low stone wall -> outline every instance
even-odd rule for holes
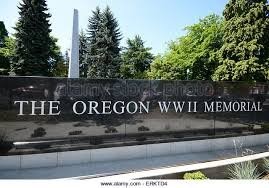
[[[26,155],[4,156],[0,156],[0,170],[13,170],[34,168],[51,167],[89,163],[101,162],[110,161],[125,160],[139,158],[149,158],[159,156],[172,155],[213,151],[228,149],[232,149],[236,147],[241,147],[245,148],[250,147],[261,145],[265,145],[269,144],[269,134],[262,134],[260,135],[256,135],[236,137],[202,140],[191,141],[181,142],[177,142],[158,144],[153,144],[133,146],[120,147],[99,149],[85,150],[63,152],[40,154]]]

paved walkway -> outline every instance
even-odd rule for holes
[[[236,156],[235,150],[220,150],[220,151],[197,153],[193,153],[189,154],[168,156],[155,157],[144,159],[137,159],[117,161],[106,162],[96,163],[91,163],[78,165],[68,166],[49,168],[45,168],[17,170],[12,170],[0,171],[0,179],[55,179],[76,177],[85,176],[89,178],[126,173],[160,168],[165,167],[170,167],[179,166],[198,163],[232,158]],[[268,148],[265,146],[258,146],[250,148],[255,153],[260,153],[268,151]],[[242,155],[242,149],[241,151],[237,151],[238,155]],[[253,153],[249,151],[248,154]]]

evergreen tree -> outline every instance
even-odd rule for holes
[[[29,75],[38,76],[49,76],[51,73],[51,67],[50,60],[52,52],[51,53],[52,46],[54,42],[50,36],[50,32],[51,32],[49,20],[48,19],[52,16],[47,12],[48,10],[46,0],[23,0],[19,7],[19,12],[20,16],[15,28],[16,32],[15,34],[16,40],[15,57],[12,66],[13,71],[18,75],[22,75],[25,76]]]
[[[80,32],[79,41],[80,45],[79,46],[79,57],[80,73],[80,77],[85,78],[87,77],[88,70],[88,66],[87,57],[88,56],[87,51],[87,46],[88,48],[87,41],[87,37],[83,30]]]
[[[57,67],[55,69],[54,75],[57,75],[59,77],[67,77],[68,75],[68,70],[70,58],[69,55],[68,50],[66,50],[63,56],[62,62],[61,60],[58,64],[57,62]]]
[[[121,66],[121,77],[127,79],[144,79],[146,76],[146,70],[148,70],[152,61],[153,61],[153,56],[150,52],[151,48],[147,48],[144,46],[144,42],[141,38],[141,37],[137,35],[134,39],[128,39],[127,42],[127,46],[124,50],[122,54],[122,60],[123,62]]]
[[[95,78],[99,76],[97,72],[97,62],[96,64],[97,56],[97,48],[98,50],[97,35],[98,33],[101,29],[101,19],[102,15],[101,11],[99,7],[96,7],[96,10],[92,12],[93,16],[89,18],[88,31],[87,29],[88,41],[88,50],[89,50],[87,54],[88,54],[88,64],[89,68],[88,73],[88,77],[93,78]]]
[[[93,78],[115,78],[119,77],[120,61],[120,50],[119,43],[120,45],[121,35],[118,23],[116,19],[108,6],[102,13],[98,6],[94,12],[93,10],[93,16],[89,20],[88,32],[89,44],[89,54],[88,52],[89,66],[88,77]]]
[[[10,60],[8,55],[6,51],[7,51],[7,45],[9,41],[8,34],[8,33],[6,29],[3,21],[0,21],[0,75],[8,75],[8,74],[10,67]]]
[[[3,21],[0,21],[0,48],[4,47],[5,38],[8,37],[8,33],[6,29]]]
[[[66,50],[64,56],[64,58],[65,64],[69,65],[70,59],[69,55],[68,50]]]
[[[68,66],[63,58],[61,60],[57,62],[53,68],[52,72],[52,76],[57,77],[67,77],[68,75]]]
[[[224,44],[219,52],[220,60],[221,65],[217,69],[214,76],[214,80],[222,80],[261,81],[269,80],[269,15],[269,8],[267,0],[230,0],[224,11],[225,22],[224,31],[225,31],[224,38]]]
[[[61,50],[59,46],[57,44],[58,39],[54,37],[51,37],[52,42],[50,46],[49,61],[49,68],[50,66],[49,76],[60,77],[61,77],[65,76],[66,68],[66,66],[64,64],[64,58],[61,52]]]

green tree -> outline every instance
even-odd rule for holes
[[[60,77],[66,77],[67,75],[67,67],[65,63],[63,55],[62,55],[60,47],[57,44],[58,39],[54,37],[51,36],[52,43],[51,43],[50,47],[49,66],[50,67],[49,76]]]
[[[6,37],[4,43],[4,47],[0,48],[0,53],[6,57],[10,58],[14,57],[15,53],[15,39],[11,37]]]
[[[218,65],[218,61],[217,52],[221,47],[223,43],[222,39],[223,35],[223,21],[221,17],[213,14],[208,16],[201,20],[197,23],[186,28],[187,34],[184,36],[170,43],[168,51],[162,56],[158,56],[151,65],[151,69],[148,73],[148,77],[155,79],[169,79],[167,80],[175,79],[186,80],[184,79],[210,80],[214,72]],[[190,71],[189,75],[187,75],[187,69],[191,70]]]
[[[8,37],[8,33],[6,29],[3,21],[0,21],[0,48],[4,47],[5,38]]]
[[[14,41],[13,39],[8,37],[8,33],[5,27],[4,22],[0,21],[0,75],[8,75],[10,70],[10,63],[11,57],[13,54],[13,47]]]
[[[93,16],[89,20],[88,31],[89,47],[88,58],[89,62],[89,66],[88,77],[93,78],[118,78],[120,71],[119,72],[120,66],[120,48],[119,46],[121,38],[121,35],[118,23],[116,19],[108,6],[103,12],[97,7],[95,11],[93,11]]]
[[[141,38],[141,37],[137,35],[134,39],[127,39],[127,46],[124,50],[121,57],[122,57],[121,73],[121,77],[127,79],[144,79],[146,76],[146,72],[149,68],[151,63],[153,60],[153,56],[150,52],[151,48],[148,48],[144,46],[144,42]]]
[[[60,77],[67,77],[68,75],[69,59],[68,51],[67,49],[61,59],[62,60],[58,62],[53,70],[53,76]]]
[[[10,71],[10,66],[12,59],[15,55],[15,42],[14,38],[10,37],[6,37],[4,43],[4,47],[0,48],[0,75],[8,75]]]
[[[66,61],[62,60],[58,62],[53,69],[52,74],[54,77],[67,77],[68,75],[68,65],[64,62]]]
[[[219,66],[214,75],[214,80],[229,80],[252,81],[264,81],[269,79],[269,13],[269,8],[267,0],[230,0],[226,6],[224,12],[225,24],[224,29],[225,33],[224,38],[224,44],[219,52],[221,66]]]
[[[88,56],[88,60],[87,58],[89,68],[87,77],[91,77],[94,78],[98,76],[94,74],[97,73],[97,63],[94,63],[97,58],[97,51],[98,47],[97,38],[98,33],[101,29],[101,21],[102,13],[99,7],[96,7],[96,10],[91,12],[93,15],[89,18],[88,22],[88,28],[87,32],[88,40],[88,50],[89,50],[87,54]]]
[[[79,49],[79,57],[80,73],[80,77],[85,78],[87,77],[88,70],[88,66],[87,57],[88,57],[87,50],[88,46],[87,41],[88,43],[87,37],[83,30],[81,30],[79,38],[79,44],[80,42]]]
[[[26,75],[39,76],[51,76],[51,61],[50,63],[52,53],[51,50],[54,43],[50,35],[51,31],[50,27],[49,18],[52,16],[47,12],[48,10],[46,0],[22,0],[19,6],[19,14],[20,16],[15,28],[16,32],[15,34],[16,40],[15,57],[12,64],[12,69],[17,75],[28,76]]]
[[[64,56],[64,60],[67,65],[69,65],[70,60],[69,53],[68,54],[69,48],[67,51],[66,49]]]
[[[153,62],[150,67],[150,71],[147,74],[148,78],[153,79],[172,80],[181,79],[185,79],[183,75],[184,75],[184,68],[183,70],[181,66],[176,66],[178,65],[173,62],[166,59],[168,58],[165,56],[157,55],[159,56],[156,56]]]

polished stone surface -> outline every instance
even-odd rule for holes
[[[173,81],[147,80],[87,79],[48,78],[40,77],[0,77],[0,130],[7,134],[8,140],[15,141],[29,141],[33,140],[68,139],[71,137],[92,137],[99,140],[90,142],[97,146],[104,144],[119,143],[146,144],[147,141],[158,142],[167,140],[169,142],[175,139],[191,139],[195,138],[221,136],[253,134],[267,133],[269,129],[264,128],[269,125],[269,94],[268,83],[221,82],[195,81]],[[114,111],[121,111],[121,105],[116,106],[114,110],[111,114],[87,114],[89,101],[109,101],[113,104],[118,101],[122,101],[126,104],[131,101],[137,103],[141,102],[145,103],[150,102],[150,106],[149,113],[131,113],[118,114]],[[28,115],[18,116],[19,106],[14,104],[14,101],[60,101],[59,109],[62,113],[58,116],[38,115],[34,116]],[[210,102],[222,101],[223,102],[260,102],[263,108],[263,112],[203,112],[205,101]],[[181,113],[176,113],[173,108],[173,102],[167,113],[161,113],[159,106],[159,101],[164,102],[183,101],[187,104],[197,102],[197,112],[189,111],[187,105],[185,105]],[[84,114],[80,115],[74,114],[72,109],[73,105],[77,101],[82,101],[87,105],[87,109]],[[24,108],[25,114],[31,114],[32,106],[27,104]],[[79,112],[83,111],[83,103],[76,105]],[[96,108],[100,113],[104,110],[101,104]],[[48,113],[49,104],[45,103],[46,108],[45,113]],[[135,106],[130,105],[130,111],[134,110]],[[45,130],[38,133],[38,128],[42,128]],[[41,110],[36,109],[37,113]]]

